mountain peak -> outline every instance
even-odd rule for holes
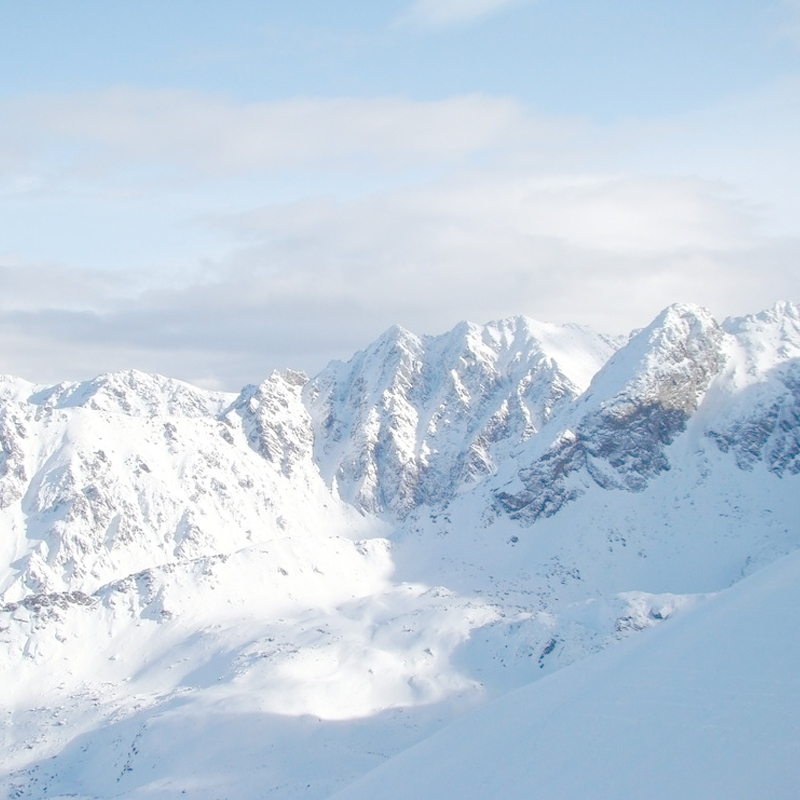
[[[554,515],[565,504],[583,494],[590,482],[607,489],[616,488],[641,491],[653,477],[671,468],[665,449],[682,433],[713,378],[724,364],[723,333],[714,319],[705,309],[685,304],[676,304],[662,311],[652,324],[633,336],[597,373],[586,392],[573,407],[569,408],[546,441],[535,443],[532,464],[519,472],[524,489],[518,493],[499,492],[498,500],[514,517],[531,522],[542,516]]]
[[[29,396],[28,401],[35,405],[61,409],[79,407],[132,416],[202,416],[217,412],[232,399],[233,395],[225,393],[207,391],[176,379],[131,369],[123,371],[104,373],[89,381],[61,383],[51,387],[40,388]]]
[[[734,335],[747,338],[759,338],[766,339],[765,343],[773,348],[784,347],[800,350],[800,306],[785,300],[777,303],[771,308],[758,313],[739,317],[727,318],[723,324],[724,329]]]
[[[481,325],[464,321],[442,335],[418,337],[397,325],[346,364],[334,364],[311,381],[306,393],[315,426],[315,455],[326,481],[336,484],[343,497],[368,511],[402,516],[419,504],[443,504],[464,486],[494,471],[497,465],[518,444],[534,435],[556,410],[579,395],[593,375],[615,349],[615,342],[586,328],[551,325],[517,317]]]

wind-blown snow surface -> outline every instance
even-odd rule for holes
[[[464,323],[441,337],[419,337],[396,327],[346,364],[334,363],[312,380],[289,370],[232,395],[205,392],[177,381],[133,372],[102,376],[89,383],[37,388],[17,378],[0,378],[0,778],[11,797],[156,798],[325,798],[393,758],[453,720],[463,719],[416,752],[433,754],[444,740],[448,759],[478,747],[463,712],[485,704],[487,725],[516,724],[506,692],[538,681],[517,698],[541,698],[549,685],[565,698],[585,684],[587,709],[625,684],[604,682],[605,658],[632,665],[645,645],[614,647],[598,662],[593,655],[644,630],[654,649],[717,608],[733,583],[755,587],[765,567],[797,549],[800,463],[800,312],[784,302],[764,313],[719,324],[702,308],[674,305],[625,344],[574,326],[554,326],[519,318],[478,326]],[[539,767],[507,761],[532,797],[534,776],[561,786],[547,769],[549,744],[522,733],[516,748]],[[662,701],[682,705],[677,718],[704,729],[688,682],[677,682]],[[499,785],[486,765],[486,783],[473,773],[474,798],[494,796]],[[660,758],[683,758],[685,739],[659,741]],[[799,711],[796,691],[776,673],[784,708]],[[788,777],[783,755],[766,764],[776,782]],[[785,728],[775,727],[775,753],[794,746]],[[631,719],[648,707],[630,697]],[[738,685],[744,694],[754,672],[745,670]],[[763,675],[784,664],[769,657]]]

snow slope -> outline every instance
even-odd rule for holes
[[[794,552],[721,593],[682,618],[487,704],[380,767],[334,797],[338,800],[413,798],[473,800],[500,797],[511,800],[550,796],[562,800],[613,800],[636,797],[645,800],[707,800],[711,798],[770,798],[788,800],[800,792],[800,728],[797,715],[800,692],[800,639],[797,634],[796,609],[800,603],[800,554]]]

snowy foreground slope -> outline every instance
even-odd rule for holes
[[[800,638],[797,634],[796,610],[800,604],[800,553],[792,553],[723,592],[684,617],[491,702],[396,757],[334,797],[338,800],[437,798],[528,800],[532,797],[551,797],[566,800],[637,798],[644,800],[705,800],[717,798],[795,798],[800,790],[800,727],[797,714],[800,695]]]
[[[395,327],[347,363],[333,363],[314,379],[287,370],[237,394],[209,393],[170,379],[133,372],[105,375],[91,382],[42,388],[8,376],[0,381],[0,783],[10,797],[150,798],[387,797],[408,770],[421,780],[414,794],[433,797],[534,796],[540,789],[558,797],[791,797],[797,737],[786,721],[800,710],[789,666],[797,638],[791,617],[800,505],[800,311],[786,302],[763,313],[718,324],[704,309],[678,304],[624,343],[575,326],[555,326],[517,318],[422,338]],[[739,792],[692,792],[662,776],[666,764],[696,765],[703,752],[698,788],[722,773]],[[735,758],[745,718],[752,717],[764,783],[766,795],[748,789],[749,755]],[[461,787],[447,770],[466,760]],[[582,785],[567,752],[587,775]],[[496,745],[496,760],[479,756]]]

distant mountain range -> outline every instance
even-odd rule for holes
[[[665,797],[756,796],[748,790],[714,794],[712,777],[742,788],[757,756],[762,797],[792,797],[800,784],[794,753],[800,740],[783,715],[799,712],[800,674],[786,660],[800,642],[784,609],[796,606],[800,533],[800,308],[787,301],[759,314],[717,322],[704,308],[676,304],[626,339],[519,317],[479,326],[464,322],[442,336],[418,336],[396,326],[346,363],[334,362],[313,379],[288,370],[235,394],[209,392],[168,378],[131,371],[44,388],[10,376],[0,378],[0,686],[0,785],[18,798],[326,798],[399,797],[406,778],[412,797]],[[730,683],[719,673],[739,655]]]

